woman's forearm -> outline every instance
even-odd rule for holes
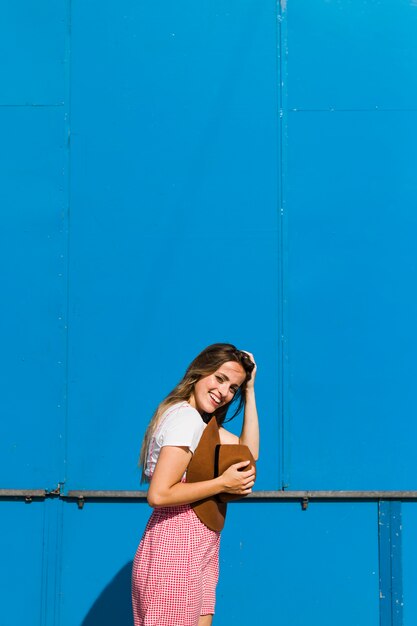
[[[149,504],[153,507],[159,507],[176,506],[186,504],[191,504],[197,501],[214,496],[220,493],[225,492],[235,494],[243,497],[247,495],[251,492],[255,478],[255,471],[253,467],[248,467],[249,461],[242,461],[231,465],[219,477],[208,480],[191,483],[185,483],[181,481],[173,483],[168,479],[164,468],[158,473],[154,474],[149,489],[147,499]]]
[[[176,506],[193,503],[199,500],[219,494],[224,490],[224,482],[221,475],[218,477],[210,480],[191,483],[187,483],[179,482],[169,487],[153,487],[152,481],[148,491],[147,500],[150,506],[155,508],[159,507]]]
[[[239,442],[248,446],[256,461],[259,456],[259,425],[254,388],[251,387],[246,390],[246,400],[243,424]]]

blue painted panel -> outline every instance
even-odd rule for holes
[[[59,108],[1,108],[0,127],[3,149],[0,157],[3,179],[0,189],[0,204],[2,208],[2,227],[0,235],[0,262],[2,269],[1,345],[3,361],[6,366],[2,375],[0,438],[0,456],[2,460],[2,488],[43,488],[56,487],[59,480],[63,479],[65,391],[66,333],[65,326],[66,304],[66,156],[64,114]]]
[[[403,626],[417,626],[417,597],[416,593],[417,581],[417,508],[416,503],[402,503],[402,546],[403,550],[402,555],[403,579],[403,599],[404,603],[403,610]]]
[[[132,626],[131,591],[131,571],[133,559],[151,510],[146,503],[87,503],[81,511],[75,503],[64,503],[64,526],[62,546],[63,563],[60,594],[62,599],[60,617],[60,626],[95,626],[99,624],[103,626],[113,626],[116,622],[128,626]]]
[[[0,65],[0,82],[1,86],[0,105],[63,105],[66,91],[66,76],[68,60],[66,40],[68,36],[68,10],[69,0],[44,0],[38,3],[31,0],[13,0],[13,2],[3,2],[0,23],[0,54],[2,61]]]
[[[277,124],[275,3],[207,2],[202,6],[189,1],[173,5],[126,2],[122,5],[75,2],[72,23],[72,75],[77,77],[72,88],[72,181],[70,293],[70,339],[69,470],[67,488],[137,488],[136,462],[142,433],[156,405],[181,377],[187,364],[208,342],[228,340],[254,352],[259,362],[259,394],[265,446],[259,473],[259,486],[278,488],[278,329],[278,305]],[[95,46],[91,46],[91,19],[95,24]]]
[[[254,313],[243,305],[241,319],[230,310],[208,321],[196,318],[196,312],[204,311],[204,294],[194,292],[193,297],[178,295],[178,276],[187,274],[198,282],[198,269],[188,267],[190,257],[198,258],[202,241],[186,240],[178,236],[175,242],[166,239],[147,246],[137,238],[132,243],[132,255],[138,267],[146,267],[151,258],[153,270],[149,280],[161,289],[156,310],[144,306],[144,301],[153,300],[153,286],[146,279],[141,283],[138,270],[133,276],[129,252],[118,258],[118,266],[126,282],[111,293],[100,282],[88,282],[89,272],[84,272],[83,280],[95,286],[78,292],[85,309],[73,322],[70,336],[77,335],[77,343],[71,343],[71,411],[69,427],[69,488],[75,484],[80,488],[135,488],[139,485],[136,463],[143,430],[157,403],[176,383],[185,370],[187,364],[200,349],[219,338],[234,341],[239,345],[253,347],[260,364],[259,384],[259,410],[264,425],[263,438],[277,449],[277,412],[274,373],[277,357],[270,353],[269,337],[258,337],[259,325],[253,325]],[[266,442],[263,469],[260,463],[259,485],[264,471],[264,483],[277,487],[276,455],[266,454],[271,449]],[[251,251],[249,240],[246,260],[255,272],[260,261],[269,264],[274,262],[274,243],[266,238],[262,256]],[[211,276],[220,276],[224,271],[224,256],[215,256],[210,268]],[[259,301],[266,298],[267,285],[255,281],[251,291],[252,297]],[[229,271],[236,276],[239,269],[238,250],[225,239],[224,244],[235,253],[236,265],[228,264]],[[110,321],[119,315],[125,318],[117,333],[109,334]],[[166,264],[167,247],[179,247],[170,264]],[[134,294],[128,291],[137,280],[138,288]],[[269,319],[272,327],[274,320],[271,312]],[[134,247],[139,244],[140,254]],[[159,252],[164,262],[158,260]],[[206,241],[213,251],[214,246]]]
[[[286,223],[288,324],[289,395],[287,408],[291,432],[291,488],[318,489],[413,489],[417,463],[414,446],[417,434],[416,421],[409,418],[417,412],[415,389],[417,338],[415,327],[417,300],[415,289],[417,262],[415,235],[417,229],[415,164],[417,157],[417,116],[415,112],[389,113],[383,112],[307,113],[292,113],[288,120],[288,158],[285,190],[287,219]]]
[[[267,621],[272,611],[280,622],[293,626],[333,625],[336,621],[341,626],[377,626],[379,620],[377,510],[376,504],[310,504],[308,511],[301,511],[300,504],[243,503],[230,505],[226,527],[222,534],[220,579],[217,597],[216,623],[220,626],[235,623],[245,625]],[[110,626],[117,619],[127,626],[131,625],[130,592],[131,563],[150,511],[146,504],[113,504],[87,503],[81,512],[74,504],[66,504],[64,521],[61,626],[76,624]],[[250,577],[251,593],[242,593],[241,584]],[[82,562],[82,576],[78,575]]]
[[[1,517],[0,550],[1,555],[0,564],[0,584],[2,599],[2,614],[0,620],[1,625],[12,624],[16,626],[27,626],[28,622],[35,625],[40,624],[42,607],[45,595],[45,570],[43,566],[45,531],[45,507],[43,503],[31,503],[2,501],[0,505]]]
[[[290,626],[352,626],[379,626],[378,605],[378,574],[377,507],[373,503],[356,504],[310,504],[307,511],[302,511],[299,503],[266,503],[258,504],[246,502],[229,506],[227,523],[222,536],[221,569],[216,620],[217,625],[237,624],[248,626],[254,623],[275,623]],[[251,590],[242,592],[242,586],[248,584]]]
[[[287,61],[287,75],[284,79],[284,88],[288,93],[288,107],[300,109],[365,109],[388,108],[396,110],[404,108],[417,108],[417,50],[415,43],[417,28],[417,8],[415,2],[408,0],[358,0],[352,1],[328,0],[289,0],[285,18]]]

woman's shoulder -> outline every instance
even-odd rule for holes
[[[155,434],[155,438],[159,446],[166,445],[188,446],[193,453],[205,428],[205,425],[202,418],[198,411],[187,402],[179,402],[167,409],[162,416],[161,422]]]
[[[193,407],[186,401],[182,401],[174,404],[167,408],[164,412],[161,417],[161,421],[165,422],[166,424],[172,421],[180,420],[185,419],[194,421],[200,423],[202,420],[201,416],[197,410]]]

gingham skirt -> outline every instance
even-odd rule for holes
[[[175,507],[159,508],[154,510],[149,520],[134,559],[132,575],[132,601],[135,626],[197,626],[200,615],[214,614],[215,600],[215,590],[218,578],[218,572],[220,533],[208,529],[198,518],[189,504]]]

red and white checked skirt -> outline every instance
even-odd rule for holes
[[[179,506],[154,509],[150,518],[134,559],[132,575],[132,600],[135,626],[197,626],[200,615],[214,614],[215,600],[215,590],[218,578],[220,533],[208,529],[197,517],[189,504]]]

